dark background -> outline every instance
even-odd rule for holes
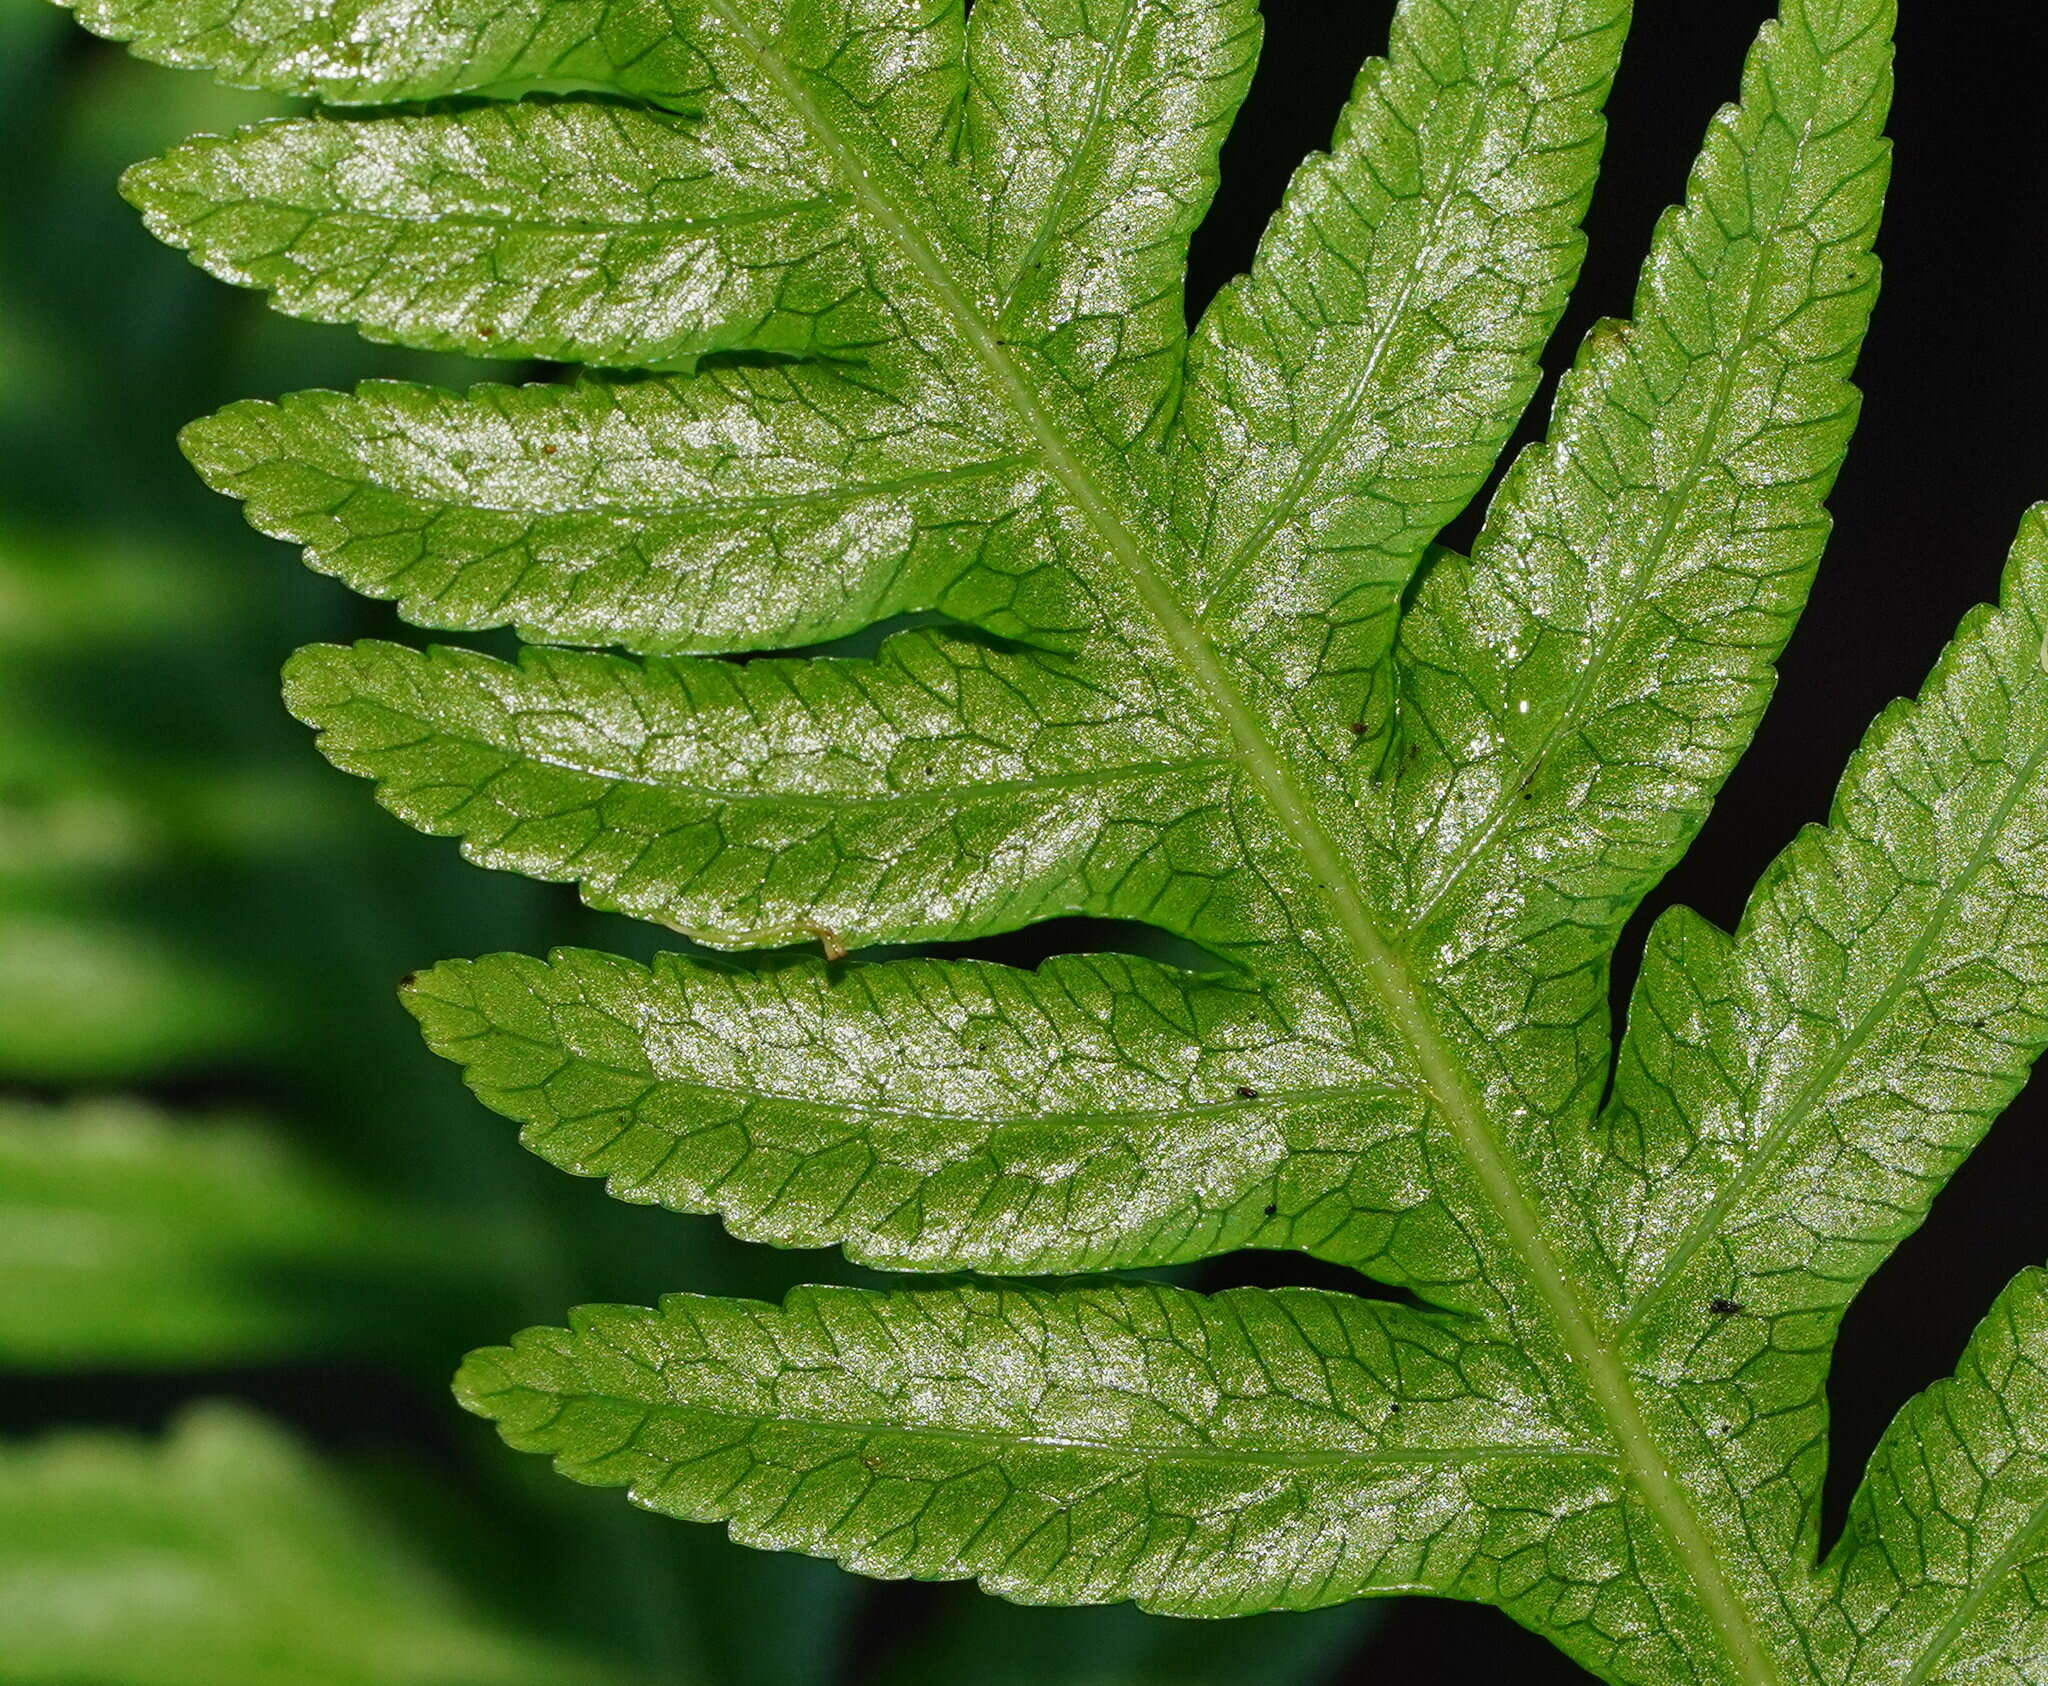
[[[648,934],[579,910],[565,893],[488,877],[373,814],[328,854],[229,879],[196,862],[180,915],[288,1002],[290,1024],[258,1050],[197,1057],[133,1084],[181,1106],[233,1100],[304,1118],[352,1162],[520,1213],[523,1280],[508,1302],[460,1318],[443,1351],[216,1371],[10,1379],[0,1389],[0,1427],[17,1433],[72,1419],[151,1426],[195,1393],[249,1396],[329,1447],[445,1478],[459,1513],[518,1514],[612,1602],[592,1623],[637,1624],[636,1649],[732,1682],[864,1686],[920,1646],[936,1659],[977,1595],[961,1587],[867,1586],[816,1565],[738,1553],[709,1532],[625,1514],[614,1495],[504,1496],[497,1447],[449,1406],[440,1379],[455,1351],[586,1298],[648,1299],[675,1286],[771,1293],[788,1281],[855,1275],[830,1257],[727,1246],[709,1222],[624,1211],[528,1160],[415,1042],[390,993],[397,975],[425,959],[569,940],[644,952]],[[1821,819],[1846,755],[1884,702],[1914,689],[1966,607],[1990,596],[2020,512],[2048,491],[2048,315],[2042,282],[2048,165],[2035,8],[2000,0],[1905,0],[1883,299],[1862,366],[1864,424],[1835,496],[1836,534],[1768,719],[1690,857],[1651,900],[1624,943],[1616,990],[1625,992],[1648,918],[1676,899],[1731,927],[1762,867],[1800,825]],[[339,786],[274,703],[275,665],[298,642],[392,629],[387,612],[304,574],[195,485],[172,445],[178,423],[234,398],[396,372],[460,382],[472,369],[360,346],[343,332],[284,323],[196,274],[143,235],[112,193],[117,168],[192,127],[181,111],[198,79],[136,67],[59,21],[0,29],[0,140],[11,148],[0,273],[14,396],[0,402],[0,515],[129,535],[226,562],[255,606],[240,645],[181,652],[192,668],[178,683],[110,657],[80,687],[111,732],[147,730],[194,758],[271,757],[329,793]],[[2048,1095],[2038,1083],[2012,1111],[1850,1312],[1831,1383],[1837,1425],[1828,1532],[1882,1426],[1910,1394],[1950,1369],[1972,1324],[2015,1271],[2048,1255]],[[1735,92],[1742,55],[1769,8],[1757,0],[1643,0],[1618,85],[1584,279],[1548,362],[1555,372],[1596,316],[1625,315],[1655,215],[1678,195],[1708,116]],[[1326,138],[1358,61],[1383,46],[1392,0],[1267,0],[1268,48],[1194,259],[1194,303],[1243,266],[1291,168]],[[1586,1677],[1492,1611],[1406,1599],[1360,1617],[1262,1618],[1276,1649],[1311,1629],[1334,1658],[1332,1681],[1561,1683]],[[999,1630],[1044,1658],[1122,1644],[1139,1617],[1029,1613]],[[1219,1262],[1204,1281],[1332,1281],[1309,1262],[1268,1256]],[[721,1649],[717,1606],[754,1599],[779,1637]],[[981,949],[1026,960],[1087,933],[1042,931]],[[63,1074],[29,1075],[13,1087],[54,1093]],[[983,1638],[974,1672],[997,1678]],[[1547,386],[1523,437],[1541,429]],[[1477,510],[1447,536],[1468,542]]]

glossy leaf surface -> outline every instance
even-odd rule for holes
[[[410,824],[693,940],[648,966],[582,950],[443,963],[406,986],[427,1037],[545,1158],[630,1200],[719,1215],[740,1235],[910,1271],[1123,1272],[1260,1246],[1301,1249],[1411,1296],[1185,1288],[1130,1280],[798,1290],[781,1306],[676,1294],[655,1310],[599,1306],[470,1358],[458,1391],[515,1443],[654,1509],[882,1575],[975,1579],[1010,1598],[1228,1615],[1413,1590],[1496,1603],[1613,1683],[1864,1686],[2034,1677],[2038,1292],[2015,1285],[1958,1375],[1902,1417],[1834,1556],[1817,1561],[1827,1354],[1838,1315],[2048,1044],[2035,926],[2048,757],[2048,542],[2029,524],[1998,608],[1970,619],[1919,701],[1888,712],[1850,768],[1832,821],[1786,850],[1731,939],[1684,911],[1659,922],[1618,1053],[1607,1020],[1607,972],[1623,923],[1685,849],[1756,724],[1824,544],[1826,495],[1849,442],[1887,160],[1890,0],[1784,0],[1651,249],[1631,319],[1596,327],[1564,380],[1547,436],[1509,466],[1468,560],[1432,547],[1496,466],[1571,284],[1627,9],[1621,0],[1410,0],[1241,277],[1185,326],[1182,264],[1257,47],[1247,0],[670,0],[622,5],[81,0],[83,20],[152,57],[349,107],[182,148],[128,178],[156,230],[285,310],[411,343],[583,364],[573,381],[448,392],[391,383],[235,405],[187,433],[200,472],[321,570],[441,631],[516,631],[518,658],[372,642],[295,657],[286,694],[331,757]],[[863,949],[977,939],[1077,913],[1153,926],[1207,959],[1063,954],[1034,970]],[[863,656],[804,650],[878,627]]]

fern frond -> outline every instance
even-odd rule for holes
[[[470,1358],[459,1392],[518,1444],[649,1507],[880,1574],[975,1579],[1011,1598],[1225,1615],[1415,1590],[1497,1603],[1618,1686],[1903,1686],[2034,1665],[2035,1282],[2013,1287],[1964,1365],[1894,1429],[1837,1554],[1816,1564],[1826,1359],[1841,1309],[2014,1091],[2048,1034],[2033,997],[2048,527],[2029,525],[1999,608],[1971,619],[1919,702],[1887,713],[1850,769],[1833,820],[1786,851],[1732,939],[1681,910],[1658,924],[1616,1065],[1605,994],[1621,926],[1687,846],[1756,725],[1827,536],[1825,501],[1857,415],[1850,375],[1875,294],[1891,0],[1784,0],[1651,249],[1631,320],[1596,327],[1464,558],[1431,547],[1492,473],[1576,273],[1624,0],[1410,0],[1240,277],[1186,330],[1181,273],[1258,37],[1249,0],[668,0],[611,7],[474,0],[80,0],[84,21],[156,58],[352,108],[188,144],[128,178],[152,227],[284,310],[412,344],[585,364],[572,383],[450,392],[389,383],[230,407],[186,435],[202,474],[323,571],[441,631],[515,630],[518,658],[372,642],[299,654],[287,694],[331,758],[416,828],[696,940],[646,966],[580,950],[442,964],[406,989],[427,1036],[542,1156],[631,1200],[720,1215],[741,1235],[915,1271],[1107,1272],[1279,1246],[1349,1265],[1416,1300],[1101,1280],[594,1307]],[[863,949],[985,937],[1069,913],[1143,922],[1197,946],[1206,962],[1064,955],[1033,971]],[[865,657],[791,653],[881,626]]]

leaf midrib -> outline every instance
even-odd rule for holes
[[[972,780],[962,777],[951,782],[868,795],[822,791],[737,790],[628,770],[599,769],[529,745],[494,742],[478,733],[438,727],[417,739],[384,747],[392,753],[417,748],[439,739],[451,738],[572,776],[589,778],[605,784],[652,790],[726,807],[765,804],[779,808],[914,809],[942,800],[956,809],[988,799],[1046,791],[1082,789],[1130,778],[1203,771],[1227,764],[1219,754],[1176,761],[1132,762],[1026,778]]]
[[[756,1411],[693,1401],[651,1400],[595,1390],[564,1394],[518,1382],[492,1393],[473,1396],[482,1401],[523,1393],[552,1400],[564,1412],[572,1402],[594,1401],[638,1411],[650,1418],[660,1415],[702,1415],[737,1424],[786,1426],[881,1437],[890,1436],[1012,1449],[1038,1448],[1186,1462],[1209,1462],[1260,1467],[1350,1467],[1366,1463],[1417,1465],[1470,1463],[1520,1457],[1588,1461],[1612,1466],[1614,1454],[1606,1449],[1550,1442],[1521,1445],[1507,1442],[1424,1447],[1341,1447],[1278,1451],[1207,1444],[1091,1439],[1075,1435],[960,1428],[889,1421],[821,1417],[780,1409]]]
[[[645,1081],[663,1088],[857,1119],[886,1119],[908,1124],[964,1124],[1000,1130],[1044,1122],[1128,1125],[1150,1124],[1218,1114],[1288,1112],[1293,1104],[1317,1105],[1335,1100],[1406,1094],[1404,1086],[1389,1082],[1349,1081],[1321,1087],[1263,1090],[1255,1101],[1238,1098],[1165,1104],[1153,1107],[1100,1108],[1023,1112],[975,1113],[821,1097],[812,1092],[788,1093],[622,1065],[571,1051],[573,1061],[613,1076]],[[613,1113],[630,1116],[635,1126],[683,1140],[701,1131],[668,1127],[632,1117],[641,1101],[600,1109],[581,1114],[560,1114],[544,1128],[561,1128]],[[489,1034],[551,1052],[564,1045],[495,1025]],[[486,1084],[494,1095],[510,1097],[542,1093],[551,1079],[516,1085]]]
[[[517,503],[472,496],[465,489],[445,490],[423,477],[411,484],[397,474],[378,476],[362,456],[342,458],[359,470],[357,476],[334,476],[350,489],[348,495],[320,513],[339,519],[342,508],[363,487],[372,487],[418,504],[549,521],[596,522],[631,521],[639,530],[661,521],[676,523],[815,506],[829,508],[871,498],[880,499],[1004,474],[1036,466],[1036,458],[1027,453],[1013,453],[977,461],[871,480],[850,480],[806,490],[742,495],[707,492],[688,499],[679,510],[675,498],[657,502],[587,500],[544,505],[535,500]],[[558,454],[549,466],[574,471],[580,466],[574,458]],[[403,447],[408,441],[397,430],[374,443]],[[614,466],[592,451],[593,464],[601,470]],[[354,533],[341,543],[356,541]]]
[[[705,0],[834,160],[861,206],[897,243],[1040,447],[1047,468],[1130,580],[1187,672],[1211,702],[1239,755],[1331,906],[1397,1032],[1409,1045],[1418,1071],[1545,1304],[1615,1441],[1624,1474],[1664,1533],[1747,1686],[1780,1686],[1781,1677],[1689,1499],[1659,1451],[1617,1350],[1606,1341],[1549,1243],[1540,1218],[1401,954],[1375,922],[1361,886],[1280,748],[1267,738],[1248,703],[1196,624],[1184,613],[1130,525],[1073,450],[1020,366],[924,234],[882,186],[883,159],[870,162],[732,0]]]

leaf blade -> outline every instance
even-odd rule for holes
[[[656,367],[681,366],[708,352],[740,348],[787,353],[869,347],[890,331],[865,304],[843,207],[795,172],[734,150],[685,121],[630,106],[564,99],[486,105],[445,113],[360,120],[317,118],[263,124],[225,138],[201,138],[128,172],[123,189],[155,234],[225,281],[266,290],[278,309],[424,349]]]
[[[531,1330],[514,1346],[472,1354],[457,1393],[521,1449],[554,1453],[565,1474],[599,1485],[630,1485],[639,1504],[700,1520],[729,1519],[735,1540],[834,1556],[871,1574],[976,1579],[1018,1601],[1100,1602],[1134,1596],[1143,1607],[1192,1615],[1318,1603],[1342,1596],[1343,1576],[1468,1588],[1493,1574],[1472,1512],[1448,1525],[1441,1551],[1405,1532],[1400,1509],[1430,1489],[1429,1469],[1445,1460],[1504,1461],[1540,1490],[1550,1465],[1585,1461],[1583,1447],[1534,1438],[1549,1423],[1523,1391],[1511,1356],[1486,1374],[1516,1405],[1504,1413],[1487,1397],[1405,1402],[1395,1439],[1411,1445],[1427,1420],[1481,1436],[1472,1447],[1367,1450],[1392,1398],[1383,1376],[1397,1331],[1419,1376],[1437,1374],[1447,1335],[1397,1308],[1304,1290],[1203,1297],[1134,1284],[1049,1294],[1010,1289],[881,1294],[800,1288],[783,1307],[673,1295],[658,1310],[586,1307],[573,1330]],[[1382,1461],[1389,1470],[1383,1533],[1358,1551],[1318,1533],[1316,1512],[1373,1484],[1353,1467]],[[1145,1460],[1146,1479],[1185,1488],[1189,1537],[1163,1519],[1148,1540],[1143,1502],[1128,1515],[1132,1430],[1164,1440]],[[1290,1445],[1241,1446],[1230,1423],[1231,1388],[1244,1386],[1246,1421],[1268,1408],[1291,1421]],[[1258,1496],[1289,1469],[1304,1489],[1301,1520]],[[1233,1509],[1268,1550],[1219,1553]],[[1311,1357],[1322,1337],[1347,1356],[1325,1373]],[[1051,1531],[1071,1530],[1080,1549],[1059,1555]],[[800,1408],[775,1403],[785,1371]],[[1089,1364],[1116,1361],[1121,1391]]]
[[[1328,695],[1306,729],[1315,736],[1366,715],[1402,592],[1429,542],[1479,488],[1538,381],[1537,357],[1560,315],[1584,249],[1579,231],[1604,135],[1600,109],[1618,61],[1627,5],[1481,4],[1402,6],[1387,58],[1367,64],[1341,116],[1331,150],[1299,169],[1247,275],[1227,286],[1203,316],[1190,350],[1176,513],[1201,555],[1190,591],[1209,613],[1265,646],[1258,655],[1301,685],[1313,674]]]
[[[305,649],[288,669],[288,700],[338,766],[379,781],[380,800],[424,831],[463,837],[471,859],[580,885],[586,901],[651,918],[718,948],[783,946],[819,937],[829,947],[978,935],[1061,913],[1148,916],[1201,941],[1214,888],[1198,869],[1224,848],[1217,821],[1229,774],[1169,712],[1131,706],[1088,670],[912,632],[889,642],[875,660],[746,664],[617,658],[528,648],[516,666],[450,647],[422,654],[378,643]]]
[[[1475,548],[1470,571],[1436,575],[1403,630],[1420,755],[1397,810],[1428,829],[1411,920],[1426,931],[1447,907],[1528,871],[1512,840],[1539,832],[1575,802],[1589,809],[1615,859],[1583,875],[1608,891],[1562,887],[1600,941],[1678,853],[1746,740],[1769,692],[1770,662],[1790,631],[1827,531],[1823,502],[1856,415],[1847,379],[1874,297],[1877,270],[1869,252],[1886,179],[1891,5],[1874,0],[1829,9],[1795,0],[1763,32],[1745,67],[1744,101],[1715,119],[1683,205],[1660,223],[1631,322],[1596,326],[1560,393],[1550,439],[1515,464]],[[1608,725],[1626,746],[1604,746],[1593,699],[1611,694],[1605,710],[1638,716]],[[1653,674],[1674,692],[1662,722],[1639,696]],[[1478,760],[1438,759],[1468,741],[1490,746]],[[1636,790],[1648,827],[1624,830]],[[1610,766],[1615,792],[1587,783]],[[1675,769],[1661,781],[1634,768]]]
[[[596,86],[684,103],[704,92],[704,67],[675,37],[668,9],[657,0],[522,0],[511,5],[460,0],[343,0],[334,6],[247,7],[223,0],[69,0],[69,7],[87,30],[127,44],[138,56],[175,67],[210,70],[230,84],[349,104],[431,100],[455,95],[547,85]]]
[[[458,632],[512,624],[527,640],[622,647],[648,654],[784,649],[831,640],[900,614],[934,610],[1002,636],[1059,647],[1080,637],[1081,608],[1035,569],[1043,554],[1030,510],[1044,489],[1028,458],[960,411],[846,372],[798,365],[710,370],[676,381],[586,379],[573,386],[478,387],[460,396],[427,387],[377,381],[350,395],[308,391],[271,403],[244,402],[187,428],[181,443],[210,486],[243,500],[258,530],[306,546],[309,564],[367,595],[393,599],[412,623]]]
[[[481,1100],[522,1124],[524,1145],[573,1174],[605,1177],[616,1198],[723,1215],[734,1234],[787,1246],[841,1245],[854,1260],[894,1268],[1032,1273],[1119,1268],[1206,1257],[1241,1245],[1294,1246],[1331,1258],[1364,1259],[1384,1250],[1392,1216],[1361,1211],[1357,1159],[1407,1133],[1405,1121],[1373,1115],[1414,1105],[1348,1050],[1324,1006],[1116,956],[1068,957],[1026,974],[1000,966],[924,961],[834,969],[806,961],[770,972],[726,973],[663,954],[648,969],[592,952],[558,951],[545,963],[510,954],[441,965],[417,978],[406,998],[434,1051],[458,1063]]]
[[[2024,1673],[2040,1650],[2048,1612],[2027,1573],[2048,1515],[2041,1426],[2048,1416],[2040,1369],[2048,1307],[2042,1272],[2030,1268],[2006,1288],[1972,1338],[1955,1374],[1910,1400],[1881,1440],[1852,1505],[1843,1537],[1823,1568],[1838,1603],[1836,1641],[1859,1665],[1910,1686],[1937,1680]]]
[[[1765,873],[1709,993],[1714,1050],[1737,1076],[1748,1108],[1747,1135],[1727,1143],[1711,1197],[1635,1273],[1645,1309],[1673,1291],[1710,1232],[1734,1247],[1735,1270],[1765,1178],[1823,1173],[1816,1194],[1839,1190],[1848,1227],[1816,1229],[1845,1248],[1803,1286],[1833,1308],[1919,1220],[1935,1190],[2015,1093],[2048,1040],[2048,996],[2034,972],[2032,865],[2048,800],[2048,678],[2040,658],[2048,628],[2048,509],[2036,508],[2019,533],[2000,606],[1969,615],[1916,701],[1892,705],[1872,727],[1845,774],[1826,827],[1808,828]],[[1667,1218],[1693,1204],[1699,1193],[1671,1186]],[[1851,1148],[1857,1170],[1835,1159],[1831,1140]],[[1781,1266],[1798,1258],[1781,1244],[1768,1249]],[[1737,1006],[1733,1017],[1714,1010],[1724,990]],[[1890,1139],[1905,1158],[1875,1151]]]
[[[1247,92],[1261,28],[1255,0],[1202,0],[1196,5],[1135,0],[1078,8],[1052,0],[991,0],[973,10],[968,37],[967,152],[977,191],[968,238],[988,260],[997,292],[996,320],[1007,341],[1035,346],[1087,394],[1088,411],[1106,438],[1125,444],[1165,423],[1178,390],[1184,342],[1183,281],[1188,241],[1214,189],[1221,136]]]

